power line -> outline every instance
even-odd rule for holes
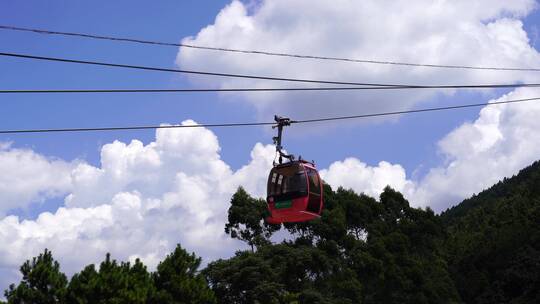
[[[145,40],[129,38],[114,37],[108,36],[103,36],[90,34],[67,32],[53,31],[38,29],[26,28],[3,25],[0,25],[0,29],[16,31],[31,32],[41,34],[45,34],[67,36],[71,36],[85,38],[126,42],[145,44],[167,46],[182,47],[182,46],[198,48],[209,49],[213,49],[215,48],[199,47],[195,46],[176,43],[161,42]]]
[[[38,129],[16,130],[0,130],[0,134],[38,133],[65,132],[109,131],[130,130],[157,129],[180,128],[190,128],[205,127],[209,128],[220,127],[238,127],[257,126],[274,125],[276,122],[252,122],[248,123],[233,123],[211,124],[183,125],[170,125],[148,126],[113,127],[89,128],[73,128],[51,129]],[[453,106],[425,108],[409,110],[364,114],[349,116],[343,116],[320,118],[301,120],[295,120],[291,121],[291,124],[296,124],[333,121],[355,119],[405,114],[450,110],[485,106],[489,106],[524,102],[529,101],[540,100],[540,96],[534,98],[518,99],[485,103],[481,103],[465,104]]]
[[[94,39],[115,41],[154,45],[181,47],[206,50],[250,54],[307,59],[336,61],[375,64],[435,68],[458,69],[487,70],[504,71],[518,71],[539,72],[540,68],[499,67],[459,65],[450,65],[428,64],[405,62],[347,58],[326,56],[308,55],[275,52],[256,50],[249,50],[229,48],[202,46],[182,43],[174,43],[145,40],[130,38],[114,37],[80,33],[54,31],[39,29],[17,27],[4,25],[0,25],[0,29],[17,31],[32,32],[40,34],[45,34],[77,37]]]
[[[205,127],[209,128],[220,127],[229,127],[252,126],[259,126],[270,125],[275,124],[272,122],[254,122],[250,123],[235,123],[213,124],[182,125],[139,126],[119,127],[75,128],[47,129],[40,129],[18,130],[4,130],[0,131],[0,134],[32,133],[40,133],[63,132],[77,132],[100,131],[110,131],[133,130],[158,129],[183,128],[194,128]]]
[[[0,56],[20,58],[38,60],[59,62],[91,65],[111,67],[145,70],[165,72],[170,72],[213,76],[239,78],[263,80],[296,82],[326,84],[350,85],[369,86],[394,86],[396,85],[369,83],[349,82],[336,81],[287,78],[261,76],[226,73],[210,72],[189,70],[177,69],[163,68],[144,66],[131,65],[101,62],[77,60],[52,57],[47,57],[21,54],[0,52]]]
[[[35,90],[0,90],[0,94],[47,94],[88,93],[192,93],[215,92],[261,92],[284,91],[335,91],[358,90],[382,90],[421,89],[466,89],[501,88],[540,87],[540,84],[487,84],[483,85],[398,85],[390,87],[365,87],[361,86],[347,87],[300,87],[278,88],[219,88],[165,89],[57,89]]]
[[[467,88],[469,89],[490,88],[505,88],[528,87],[538,87],[540,84],[488,84],[466,85],[421,85],[399,84],[391,84],[352,82],[306,79],[275,77],[239,74],[199,71],[142,66],[79,60],[52,57],[48,57],[11,53],[6,53],[0,52],[0,56],[37,60],[91,65],[121,68],[167,72],[194,74],[210,76],[226,77],[289,82],[307,83],[360,86],[360,89],[447,89]],[[196,92],[223,91],[276,91],[283,90],[287,91],[292,90],[338,90],[338,88],[334,89],[326,88],[306,88],[266,89],[246,88],[244,89],[179,89],[174,91]],[[30,93],[32,90],[6,90],[5,94],[11,92]],[[73,90],[69,93],[81,93],[90,91],[92,90]],[[57,94],[67,90],[50,90]],[[109,93],[115,90],[95,90]],[[45,90],[34,90],[43,94]],[[126,92],[129,90],[116,90],[122,92]],[[150,90],[137,90],[140,91],[150,92]],[[343,90],[352,88],[339,88]],[[157,92],[166,90],[154,90]]]
[[[312,119],[293,121],[290,123],[306,123],[321,122],[353,119],[374,117],[394,115],[407,114],[427,112],[439,111],[459,109],[466,108],[486,106],[491,106],[495,105],[517,103],[536,100],[540,100],[540,97],[534,97],[536,98],[531,98],[511,100],[502,101],[487,103],[479,103],[458,105],[454,106],[438,107],[409,110],[389,112],[377,113],[335,117],[323,118]]]
[[[36,94],[59,93],[187,93],[194,92],[192,93],[207,92],[250,92],[273,91],[325,91],[348,90],[374,89],[379,87],[362,87],[358,86],[356,87],[328,87],[306,88],[232,88],[200,89],[95,89],[53,90],[0,90],[0,94],[20,94],[18,93],[27,94]]]

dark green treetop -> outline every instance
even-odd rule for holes
[[[19,285],[11,284],[4,294],[9,303],[34,303],[38,304],[61,303],[65,300],[67,282],[67,278],[60,270],[60,266],[58,262],[54,260],[51,251],[45,249],[44,252],[33,258],[32,261],[28,260],[20,267],[20,271],[23,277]]]
[[[68,301],[71,303],[146,303],[147,299],[156,291],[151,280],[150,274],[140,260],[136,259],[132,266],[130,262],[123,262],[119,263],[115,260],[111,260],[110,254],[107,253],[105,260],[100,264],[99,271],[96,271],[94,265],[87,266],[79,273],[75,274],[72,278],[68,287]]]
[[[211,303],[215,303],[214,293],[210,289],[203,275],[198,272],[199,267],[201,263],[201,258],[196,257],[194,253],[189,254],[178,244],[174,251],[170,254],[157,266],[157,270],[152,276],[157,292],[150,302],[155,303],[193,303],[198,304]]]
[[[265,200],[259,199],[254,199],[240,186],[231,199],[231,205],[228,211],[228,221],[225,226],[225,232],[233,238],[239,239],[246,242],[254,252],[254,247],[262,246],[270,243],[269,239],[273,232],[278,231],[281,225],[272,225],[265,223],[264,219],[268,214]]]

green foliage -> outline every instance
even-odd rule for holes
[[[115,260],[111,260],[110,255],[106,255],[105,261],[100,264],[98,272],[93,265],[88,265],[81,272],[74,275],[69,283],[67,299],[69,303],[184,303],[215,303],[214,294],[209,288],[203,276],[197,272],[202,260],[193,254],[189,254],[178,244],[174,251],[159,264],[155,273],[149,273],[144,265],[136,258],[135,263],[123,262],[119,263]]]
[[[273,232],[280,229],[280,225],[272,225],[264,223],[264,219],[268,214],[265,200],[253,198],[240,186],[231,199],[231,205],[228,212],[228,221],[225,226],[225,232],[233,238],[236,238],[246,242],[250,246],[253,252],[255,246],[258,247],[266,245],[270,243],[269,238]]]
[[[146,303],[148,297],[154,293],[154,287],[152,283],[150,275],[144,265],[137,259],[133,265],[128,262],[123,262],[119,263],[115,260],[111,260],[110,254],[107,254],[105,260],[100,264],[99,271],[95,270],[94,265],[87,266],[81,273],[75,274],[72,278],[68,287],[68,301],[71,303]]]
[[[189,254],[178,244],[173,253],[169,255],[158,265],[157,270],[153,275],[153,282],[158,291],[152,299],[152,303],[215,303],[215,298],[213,293],[210,289],[203,275],[198,273],[198,269],[202,260],[193,254]]]
[[[207,278],[210,285],[214,291],[219,303],[279,303],[279,299],[283,291],[284,287],[277,283],[278,279],[272,270],[271,265],[260,256],[247,252],[238,252],[236,258],[225,260],[219,260],[210,264],[203,272]]]
[[[178,246],[159,264],[155,273],[150,273],[138,259],[133,265],[127,262],[118,263],[107,255],[97,271],[93,264],[74,275],[69,282],[48,250],[20,266],[23,278],[19,285],[12,285],[4,292],[9,303],[281,303],[344,303],[540,303],[540,163],[537,162],[514,177],[503,181],[437,216],[431,209],[413,209],[400,193],[387,186],[378,200],[340,188],[335,191],[324,184],[325,208],[320,218],[307,222],[282,225],[293,237],[278,244],[271,244],[270,236],[282,226],[265,224],[267,214],[265,201],[253,198],[241,188],[232,197],[225,230],[231,237],[242,240],[251,246],[251,250],[237,252],[233,258],[214,261],[199,273],[201,259]]]
[[[364,195],[358,195],[349,190],[339,189],[334,193],[326,184],[325,189],[326,208],[320,218],[309,222],[285,224],[285,228],[296,237],[293,241],[262,247],[256,252],[238,252],[234,258],[212,262],[204,272],[220,303],[410,303],[457,302],[459,298],[449,275],[443,253],[441,249],[445,234],[439,219],[431,210],[412,209],[401,194],[389,188],[384,189],[379,202]],[[241,188],[238,194],[246,201],[253,200]],[[252,225],[263,225],[260,217]],[[251,226],[253,232],[264,228]]]
[[[538,225],[540,221],[540,162],[522,170],[518,175],[497,184],[485,191],[444,212],[441,217],[446,224],[449,235],[446,244],[451,274],[463,300],[468,303],[527,303],[540,302],[540,229]]]
[[[81,272],[74,275],[71,279],[68,288],[68,296],[69,302],[74,303],[89,303],[93,302],[94,295],[99,289],[98,284],[100,284],[99,276],[95,269],[94,265],[92,264],[85,267]]]
[[[10,285],[8,290],[4,293],[9,303],[35,303],[39,304],[58,303],[62,303],[65,298],[67,282],[66,276],[61,272],[59,263],[53,259],[51,251],[46,249],[38,257],[34,257],[32,261],[28,260],[20,267],[20,271],[23,277],[18,286]]]

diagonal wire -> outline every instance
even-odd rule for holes
[[[79,60],[60,58],[39,56],[23,54],[0,52],[0,56],[47,61],[90,65],[111,67],[155,71],[181,73],[225,77],[263,80],[296,82],[308,83],[329,84],[349,85],[370,86],[382,86],[389,87],[398,85],[368,83],[322,80],[274,77],[228,73],[212,72],[178,69],[164,68],[145,66],[132,65],[102,62]]]
[[[59,62],[111,67],[144,70],[193,74],[213,76],[239,78],[276,81],[281,81],[303,83],[330,84],[333,85],[350,85],[359,86],[365,89],[419,89],[442,88],[450,89],[455,88],[504,88],[527,87],[538,87],[540,84],[486,84],[464,85],[421,85],[399,84],[390,84],[337,81],[293,78],[275,77],[228,73],[212,72],[165,68],[154,67],[101,62],[49,57],[21,54],[0,52],[0,56],[28,59],[37,60]],[[185,88],[186,92],[228,90],[226,89],[193,89],[193,91],[188,91]],[[256,91],[256,89],[251,89],[228,89],[231,91]],[[312,88],[311,90],[324,90],[322,89]],[[278,89],[263,89],[269,91]],[[60,93],[61,90],[56,90],[56,93]],[[291,90],[290,88],[285,90]]]
[[[523,83],[521,84],[491,84],[469,85],[404,85],[388,87],[375,87],[365,86],[343,87],[299,87],[277,88],[203,88],[181,89],[58,89],[36,90],[0,90],[0,94],[30,94],[67,93],[191,93],[214,92],[260,92],[283,91],[335,91],[358,90],[392,90],[415,89],[477,89],[500,88],[540,87],[540,84],[535,84]]]
[[[233,123],[211,124],[183,125],[168,125],[116,127],[79,128],[44,129],[9,130],[0,130],[0,134],[40,133],[65,132],[78,132],[101,131],[141,130],[150,129],[188,128],[192,128],[205,127],[209,128],[226,127],[238,127],[257,126],[274,125],[274,122],[250,122],[246,123]],[[301,120],[292,120],[290,124],[296,124],[322,122],[335,121],[366,118],[405,114],[420,113],[468,108],[506,104],[512,104],[530,101],[540,100],[540,97],[529,98],[499,101],[488,103],[479,103],[465,104],[453,106],[437,107],[398,111],[364,114],[348,116],[327,117]]]
[[[489,106],[505,104],[509,104],[540,100],[540,97],[533,97],[535,98],[516,99],[514,100],[498,101],[487,103],[481,103],[465,104],[453,106],[437,107],[427,108],[408,110],[388,112],[378,113],[365,114],[346,116],[332,117],[311,119],[291,121],[291,123],[304,123],[323,122],[340,120],[344,120],[364,118],[384,116],[416,113],[429,112],[460,109],[475,107]]]
[[[457,65],[426,64],[420,63],[392,61],[386,60],[380,60],[360,59],[324,56],[285,53],[256,50],[248,50],[232,48],[202,46],[183,43],[174,43],[145,40],[140,39],[104,36],[90,34],[67,32],[54,31],[39,29],[27,28],[4,25],[0,25],[0,29],[17,31],[32,32],[40,34],[59,35],[94,39],[115,41],[154,45],[181,47],[196,49],[227,52],[273,56],[297,58],[303,59],[326,60],[359,63],[390,65],[434,68],[457,69],[487,70],[504,71],[518,71],[539,72],[540,68],[505,67],[483,66]]]

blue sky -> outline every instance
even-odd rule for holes
[[[2,96],[3,108],[0,119],[2,129],[44,128],[140,125],[178,122],[190,118],[201,122],[256,121],[254,110],[248,106],[237,106],[232,108],[213,93],[193,93],[189,94],[140,94],[8,95]],[[4,1],[0,13],[4,24],[26,27],[136,38],[169,42],[179,42],[181,38],[194,35],[202,28],[213,21],[216,15],[229,1],[162,1],[158,4],[129,1],[104,2],[99,4],[67,1],[39,2]],[[334,160],[357,155],[371,165],[384,158],[401,164],[409,171],[417,169],[420,165],[434,162],[435,142],[460,123],[474,119],[480,109],[403,116],[398,122],[367,127],[350,128],[322,135],[299,136],[288,142],[291,150],[304,152],[324,167]],[[190,86],[183,76],[169,73],[149,72],[33,61],[24,59],[0,58],[2,66],[1,83],[5,89],[94,88],[174,88]],[[177,49],[173,48],[16,32],[1,30],[0,35],[4,52],[18,53],[164,67],[173,67]],[[69,134],[3,135],[1,141],[13,141],[16,147],[29,147],[41,153],[66,159],[82,158],[97,165],[100,146],[115,139],[127,141],[136,137],[146,142],[153,138],[153,131],[119,131]],[[249,151],[254,142],[271,142],[268,134],[256,129],[242,129],[242,137],[234,136],[236,131],[216,130],[223,147],[222,157],[235,168],[246,162]],[[540,20],[540,13],[536,11],[524,19],[526,29],[534,39],[535,26]],[[437,100],[451,103],[462,100],[468,102],[470,93]],[[400,153],[391,150],[396,146],[400,146]],[[331,154],[323,147],[333,147]]]
[[[179,123],[189,118],[201,123],[268,121],[282,108],[302,118],[327,115],[325,108],[314,107],[304,112],[286,108],[291,99],[307,97],[297,92],[286,96],[276,95],[275,105],[262,109],[255,103],[263,100],[234,94],[223,96],[213,93],[163,94],[97,94],[1,95],[0,130],[15,129],[152,125],[163,123]],[[475,124],[481,109],[472,109],[410,115],[388,120],[318,126],[312,132],[302,128],[286,130],[285,144],[288,150],[314,160],[320,168],[328,169],[327,177],[337,185],[344,179],[330,169],[331,164],[352,157],[375,169],[382,160],[400,166],[407,176],[401,178],[404,192],[408,184],[421,183],[434,167],[447,171],[448,155],[459,162],[462,155],[448,147],[442,155],[438,142],[446,137],[461,126]],[[195,43],[217,46],[221,43],[244,45],[250,45],[247,37],[216,31],[215,37],[222,37],[221,41],[213,41],[198,35],[202,29],[215,23],[215,18],[231,1],[111,1],[93,2],[71,1],[36,1],[26,2],[7,0],[0,3],[0,23],[15,26],[172,42],[179,42],[190,35]],[[213,64],[219,54],[203,50],[192,57],[180,57],[178,48],[94,40],[0,30],[1,52],[7,52],[170,68],[189,67],[196,69],[257,74],[265,73],[265,59],[255,55],[242,55],[247,59],[239,59]],[[180,88],[224,86],[223,80],[192,78],[179,74],[106,68],[0,57],[0,82],[2,89],[67,89]],[[104,132],[0,135],[0,142],[11,142],[11,149],[20,149],[67,163],[78,161],[100,168],[100,152],[104,146],[117,140],[127,143],[136,138],[146,144],[155,141],[155,131]],[[255,127],[236,129],[211,129],[219,140],[221,158],[234,172],[250,162],[252,149],[256,143],[270,144],[272,134],[269,128]],[[448,95],[438,92],[424,98],[413,97],[402,107],[407,108],[489,101],[511,91],[503,90],[487,92],[458,91]],[[520,0],[524,8],[505,7],[501,3],[501,12],[475,22],[480,25],[506,18],[522,21],[531,47],[539,48],[538,36],[539,10],[529,8],[531,1]],[[39,197],[28,204],[2,211],[31,221],[46,211],[55,213],[71,190],[56,195]],[[536,76],[514,76],[500,80],[492,74],[481,76],[433,76],[436,82],[448,81],[509,82],[529,81]],[[287,21],[266,16],[259,19],[260,32],[287,31]],[[378,110],[367,103],[372,96],[355,96],[359,104],[344,110],[343,115],[360,114]],[[303,52],[305,45],[296,50],[293,43],[286,51],[322,55],[343,54],[338,45],[326,50],[315,47]],[[521,62],[519,56],[510,55],[499,60],[486,59],[490,65],[511,64],[540,64],[535,58]],[[381,74],[382,82],[400,79],[405,83],[429,78],[408,78],[406,69],[394,69],[391,76]],[[516,157],[521,161],[493,176],[494,181],[526,165],[532,158],[528,155]],[[306,72],[314,78],[337,78],[307,67]],[[352,97],[336,93],[322,93],[315,98],[335,99]],[[245,3],[250,14],[255,14],[265,2]],[[393,95],[393,103],[387,107],[398,110],[402,108],[399,94]],[[284,67],[282,71],[268,71],[268,75],[290,76],[293,72]],[[401,50],[415,47],[423,37],[400,46]],[[252,61],[257,68],[251,71],[249,65],[236,65],[238,60]],[[491,179],[465,193],[476,192],[491,183]],[[366,66],[352,67],[344,75],[353,75]],[[275,46],[271,51],[280,51],[281,40],[264,48]],[[362,187],[344,183],[358,191],[363,191]],[[265,102],[274,98],[270,93],[265,93]],[[463,142],[473,142],[477,137],[463,138]],[[395,22],[378,15],[384,23]],[[412,56],[404,51],[395,55],[402,56]],[[423,60],[422,53],[417,53],[418,62]],[[268,15],[278,10],[267,8]],[[338,32],[332,39],[341,40]],[[338,29],[338,22],[329,15]],[[319,34],[315,27],[313,36]],[[377,77],[367,73],[365,77]],[[496,152],[504,150],[504,144]],[[381,50],[381,56],[388,53]],[[384,57],[375,59],[395,59]]]
[[[189,118],[202,122],[257,121],[253,108],[237,103],[233,108],[213,93],[193,93],[189,94],[141,94],[7,95],[1,96],[3,105],[0,120],[1,129],[8,129],[148,125],[163,123],[176,123]],[[42,2],[3,1],[0,13],[3,24],[16,26],[136,38],[177,43],[184,37],[196,35],[201,28],[211,23],[228,1],[162,1],[155,3],[124,1],[104,2],[100,4],[68,1]],[[409,172],[417,171],[420,176],[440,161],[436,154],[436,142],[460,123],[474,119],[480,109],[470,109],[451,112],[412,115],[400,118],[398,122],[340,129],[325,134],[298,134],[286,142],[289,149],[316,161],[322,167],[326,167],[333,161],[351,156],[358,157],[370,165],[385,160],[400,164]],[[125,88],[168,88],[191,87],[183,75],[167,73],[115,69],[8,58],[0,58],[2,67],[1,82],[4,89]],[[163,46],[153,46],[16,32],[1,30],[0,35],[4,52],[8,52],[162,67],[173,67],[177,49]],[[27,147],[43,154],[68,160],[79,159],[98,165],[100,146],[116,139],[126,141],[136,138],[146,142],[153,140],[154,131],[120,131],[65,134],[34,134],[1,136],[1,140],[13,142],[14,147]],[[214,130],[220,139],[223,159],[234,168],[238,168],[249,160],[249,151],[255,142],[271,143],[270,135],[261,128],[244,128],[240,137],[237,130],[218,129]],[[448,98],[437,98],[436,102],[449,104],[461,101],[469,102],[471,94],[459,94]],[[537,11],[525,19],[525,28],[531,33],[540,18]],[[18,214],[34,216],[44,208],[36,203],[35,210],[19,210]]]

